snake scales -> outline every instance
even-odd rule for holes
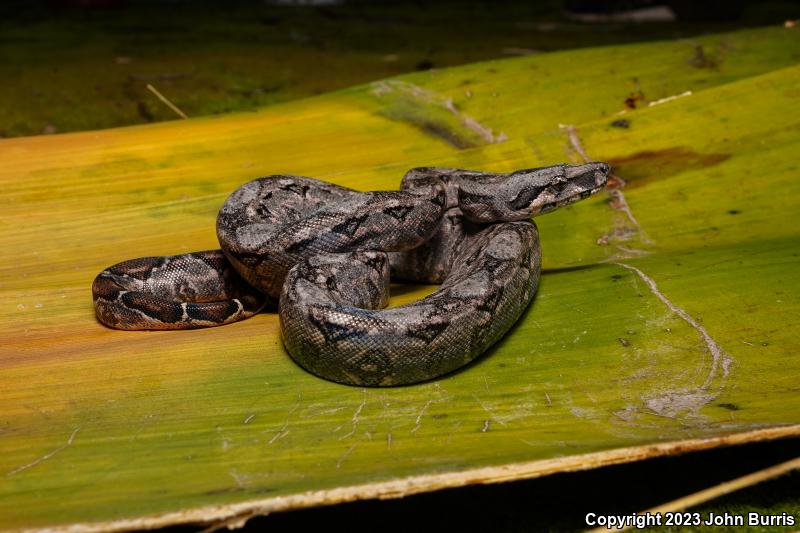
[[[146,257],[122,262],[101,272],[93,282],[95,313],[102,324],[119,329],[186,329],[222,325],[252,316],[270,301],[278,301],[283,342],[293,358],[307,370],[326,379],[353,385],[383,386],[413,383],[431,379],[467,364],[503,336],[526,309],[537,289],[540,272],[540,249],[537,228],[529,218],[587,197],[605,186],[609,168],[604,162],[579,165],[562,165],[497,174],[446,168],[416,168],[405,174],[399,191],[360,192],[309,178],[283,175],[269,176],[246,183],[231,194],[222,207],[216,223],[221,249],[167,257]],[[386,309],[390,276],[418,282],[442,283],[437,292],[408,305]]]

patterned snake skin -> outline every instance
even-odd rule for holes
[[[309,178],[281,175],[260,178],[240,186],[223,204],[217,220],[217,235],[223,250],[129,260],[106,269],[94,279],[93,294],[97,318],[105,325],[119,329],[189,329],[227,324],[256,314],[268,301],[277,301],[284,344],[297,363],[320,377],[345,384],[375,386],[401,385],[429,380],[469,363],[505,334],[525,310],[536,292],[540,273],[540,249],[537,228],[529,218],[587,197],[605,186],[609,167],[604,162],[579,165],[562,165],[498,174],[443,168],[417,168],[406,173],[399,191],[360,192]],[[419,282],[442,283],[440,288],[428,297],[404,306],[387,309],[389,277]]]

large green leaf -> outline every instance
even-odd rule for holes
[[[0,391],[0,526],[116,528],[219,519],[239,514],[531,476],[800,432],[800,400],[796,383],[800,302],[797,158],[800,127],[794,108],[800,91],[799,42],[795,31],[774,28],[675,42],[583,50],[481,64],[405,77],[251,113],[107,131],[0,141],[2,220]],[[181,332],[123,332],[107,330],[93,320],[90,281],[105,266],[134,256],[178,253],[215,247],[214,217],[227,193],[256,175],[286,172],[309,175],[364,189],[394,188],[408,167],[432,164],[498,170],[582,160],[582,155],[613,162],[625,186],[540,219],[545,268],[538,297],[518,325],[492,350],[466,369],[431,383],[387,390],[350,388],[316,379],[293,364],[282,347],[274,313],[217,329]],[[432,287],[399,287],[396,303],[420,297]],[[698,44],[713,61],[695,62]]]

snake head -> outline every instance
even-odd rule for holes
[[[535,216],[575,202],[588,197],[597,192],[605,186],[610,168],[608,164],[600,162],[591,162],[580,165],[561,165],[530,171],[531,176],[526,176],[534,186],[532,192],[527,192],[524,187],[510,203],[511,208],[525,212],[529,216]]]
[[[591,162],[580,165],[568,165],[564,164],[541,168],[520,170],[507,174],[484,175],[476,179],[463,179],[459,181],[458,205],[467,217],[477,222],[514,221],[525,220],[588,197],[603,188],[607,181],[610,168],[608,164],[600,162]]]

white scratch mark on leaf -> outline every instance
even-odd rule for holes
[[[504,421],[497,417],[493,410],[483,403],[479,397],[475,395],[472,396],[485,412],[486,412],[490,415],[491,419],[495,421],[504,426],[507,424]]]
[[[353,451],[357,446],[357,444],[352,444],[337,461],[336,466],[337,469],[339,469],[341,465]]]
[[[361,413],[367,402],[365,397],[357,408],[353,415],[351,419],[352,426],[350,431],[346,434],[341,436],[338,440],[342,440],[353,435],[356,431],[360,416]]]
[[[411,429],[411,433],[414,433],[420,428],[422,419],[426,411],[431,404],[434,403],[434,400],[428,400],[423,406],[420,410],[416,418],[415,422],[415,426]]]
[[[696,416],[700,408],[718,398],[723,382],[714,390],[710,390],[713,382],[721,372],[723,381],[728,376],[733,359],[729,356],[703,326],[688,313],[665,296],[658,287],[655,281],[641,270],[633,266],[623,263],[614,263],[619,266],[633,272],[643,281],[650,291],[654,295],[674,314],[684,321],[698,333],[711,357],[710,367],[705,376],[697,376],[704,381],[699,387],[683,387],[654,393],[641,397],[651,415],[668,418],[675,419],[682,413],[686,412]],[[701,371],[698,366],[698,375]]]
[[[681,412],[696,413],[699,408],[711,402],[717,398],[718,394],[703,392],[705,388],[695,389],[686,388],[674,391],[670,391],[657,395],[643,399],[649,411],[649,414],[670,419],[676,419]]]
[[[71,434],[66,443],[46,454],[31,462],[16,468],[6,473],[6,477],[10,477],[35,466],[51,458],[71,445],[74,441],[76,435],[80,429],[78,426]]]
[[[624,263],[615,263],[628,270],[635,272],[645,283],[653,294],[673,312],[681,318],[697,331],[705,343],[712,356],[712,366],[701,388],[704,390],[710,386],[711,381],[715,378],[720,366],[722,367],[723,377],[727,377],[732,359],[711,336],[706,329],[684,310],[675,304],[664,295],[659,289],[655,281],[638,268]]]
[[[452,99],[448,98],[444,102],[443,106],[453,114],[457,118],[458,118],[463,126],[473,131],[486,142],[491,144],[502,142],[508,139],[507,135],[501,131],[497,136],[493,133],[492,129],[482,124],[473,118],[459,111],[455,106]]]
[[[672,101],[685,97],[692,95],[693,93],[690,89],[682,93],[675,95],[668,96],[648,103],[648,107],[652,107],[658,105]]]
[[[231,469],[228,473],[234,480],[238,488],[245,488],[245,483],[244,483],[242,478],[235,469]]]
[[[584,162],[591,162],[592,160],[586,152],[578,135],[576,126],[568,124],[559,124],[559,128],[565,131],[572,147]]]
[[[633,248],[627,247],[618,244],[615,245],[617,249],[631,256],[641,256],[648,255],[648,251]]]
[[[610,198],[611,198],[612,204],[615,208],[623,212],[641,235],[642,232],[641,227],[638,221],[633,214],[624,194],[621,189],[614,189],[607,192]],[[639,252],[646,253],[645,251],[637,250]]]
[[[574,406],[570,408],[571,414],[577,418],[582,418],[588,420],[595,420],[599,418],[596,413],[596,410],[591,408],[585,408]]]
[[[313,418],[319,416],[335,413],[344,409],[346,407],[340,406],[341,407],[336,407],[323,409],[318,411],[310,411],[300,417],[304,419]]]
[[[453,436],[459,428],[463,425],[463,421],[459,420],[453,425],[444,442],[445,446],[449,445]]]
[[[446,98],[435,92],[409,82],[394,80],[380,81],[372,83],[373,94],[379,97],[392,93],[396,93],[407,96],[422,105],[434,106],[444,109],[453,115],[465,129],[469,130],[485,142],[489,144],[498,143],[508,140],[507,135],[503,132],[495,134],[492,129],[486,126],[457,108],[454,103],[452,98]]]
[[[297,403],[288,413],[286,418],[283,424],[268,442],[268,444],[272,444],[278,440],[286,436],[290,431],[288,428],[290,420],[291,415],[298,409],[300,403]]]
[[[618,184],[613,189],[610,182],[607,186],[606,191],[609,197],[612,208],[625,214],[629,222],[633,225],[635,233],[637,233],[641,242],[649,244],[652,242],[643,230],[631,209],[622,190],[626,183],[624,179],[614,174],[609,174],[609,183],[612,177]],[[585,163],[594,161],[587,153],[584,148],[576,126],[568,124],[560,124],[559,127],[566,133],[571,146]],[[635,255],[646,255],[646,251],[615,245],[623,253]],[[598,239],[598,243],[607,243],[616,232],[612,232],[612,234],[604,235]],[[629,238],[625,236],[625,241]]]
[[[288,429],[285,426],[275,434],[268,442],[268,444],[273,444],[273,443],[289,434],[290,430]]]

